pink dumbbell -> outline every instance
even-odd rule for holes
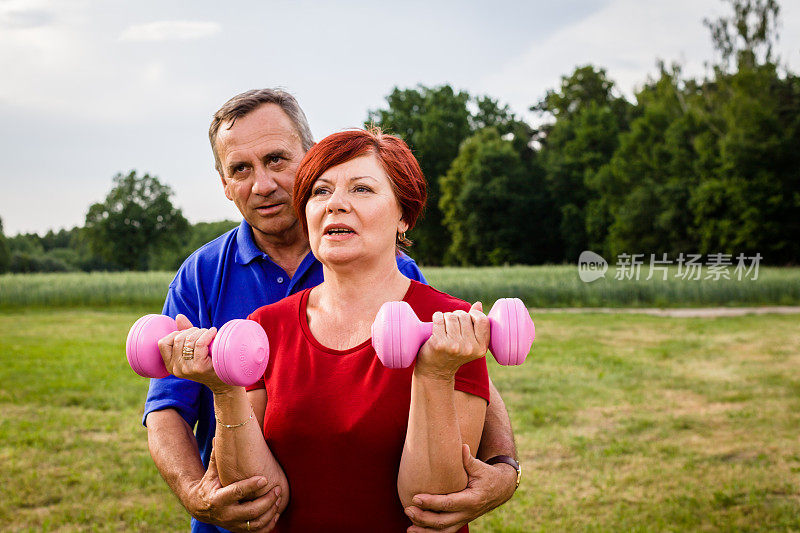
[[[253,321],[237,319],[225,323],[218,331],[209,348],[215,372],[223,382],[237,386],[246,386],[251,385],[260,379],[266,369],[269,358],[269,343],[265,332],[259,324]],[[126,355],[131,368],[140,376],[154,378],[162,378],[169,375],[158,348],[158,340],[177,330],[177,325],[174,319],[164,315],[148,314],[136,321],[129,332],[126,343]]]
[[[372,343],[378,357],[387,368],[406,368],[410,366],[421,347],[432,335],[432,322],[421,322],[406,301],[386,302],[380,309],[372,326]],[[489,347],[496,360],[503,365],[518,365],[522,364],[531,348],[535,335],[535,327],[532,319],[522,301],[517,298],[503,298],[496,302],[487,316],[490,322],[490,342]]]

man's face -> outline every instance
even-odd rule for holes
[[[292,208],[292,192],[297,168],[305,153],[298,135],[291,120],[280,107],[274,104],[264,104],[246,116],[236,119],[231,128],[229,122],[221,125],[216,142],[221,168],[221,177],[227,198],[233,201],[253,230],[256,243],[284,238],[290,230],[297,228],[299,223]]]

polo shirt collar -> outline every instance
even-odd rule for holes
[[[256,259],[260,258],[272,262],[271,258],[257,246],[253,238],[253,230],[245,220],[243,220],[237,230],[236,241],[237,246],[235,259],[238,265],[246,265]],[[295,273],[294,280],[299,280],[306,271],[315,263],[316,259],[310,250],[307,255],[303,260]]]
[[[236,262],[241,265],[245,265],[258,258],[266,258],[267,256],[256,244],[253,237],[252,227],[243,219],[239,227],[238,227],[236,239],[237,245]]]

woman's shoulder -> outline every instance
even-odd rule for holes
[[[471,307],[470,303],[456,297],[440,291],[429,285],[423,284],[412,280],[410,289],[406,297],[406,300],[415,312],[420,320],[425,321],[430,321],[434,312],[438,311],[447,312],[458,310],[468,311]]]

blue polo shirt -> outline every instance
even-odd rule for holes
[[[322,265],[309,251],[292,278],[254,243],[251,226],[243,220],[241,225],[201,247],[184,262],[170,285],[162,313],[173,318],[183,313],[194,326],[203,328],[220,327],[229,320],[246,317],[257,308],[273,303],[304,289],[316,286],[323,281]],[[151,379],[143,416],[143,425],[150,412],[170,408],[175,409],[195,431],[202,462],[207,467],[211,452],[215,426],[212,393],[207,387],[192,381],[169,376],[161,379]],[[408,278],[427,283],[414,260],[402,253],[396,257],[399,269]],[[192,532],[216,532],[225,530],[199,522],[192,518]]]

